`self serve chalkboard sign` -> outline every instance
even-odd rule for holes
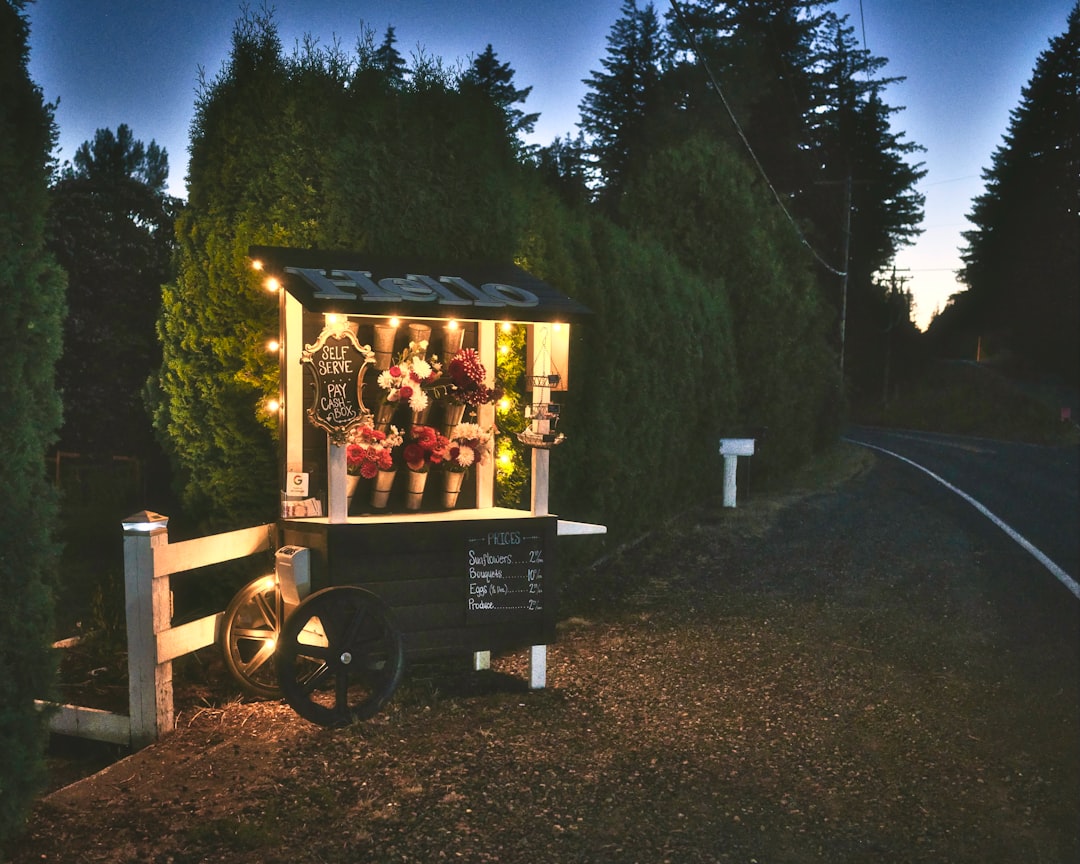
[[[300,360],[311,371],[314,394],[307,416],[313,425],[326,431],[334,443],[343,443],[347,430],[372,414],[364,405],[361,397],[364,373],[375,357],[369,346],[361,346],[352,330],[327,330],[322,331],[314,344],[305,346]]]
[[[550,599],[545,592],[545,567],[550,566],[548,532],[538,520],[521,520],[505,523],[493,523],[487,530],[475,532],[467,539],[465,552],[468,577],[467,620],[470,624],[528,619],[534,616],[541,618]]]

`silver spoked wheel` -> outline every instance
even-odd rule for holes
[[[235,595],[225,611],[221,629],[220,640],[227,668],[247,693],[263,698],[280,698],[281,692],[278,681],[274,656],[280,636],[285,611],[281,593],[273,576],[267,576],[247,584]]]

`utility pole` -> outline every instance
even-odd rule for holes
[[[845,366],[846,328],[847,295],[848,291],[848,276],[850,255],[852,178],[849,168],[844,183],[844,212],[843,257],[842,294],[839,326],[840,348],[839,367],[841,386],[843,386]]]

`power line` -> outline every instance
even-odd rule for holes
[[[837,276],[846,277],[846,263],[843,271],[836,269],[817,252],[807,239],[791,215],[750,144],[705,56],[699,49],[695,35],[685,19],[681,6],[677,0],[671,0],[671,5],[681,26],[686,33],[695,54],[701,62],[712,85],[719,97],[739,137],[777,204],[799,239],[817,261],[827,270]]]

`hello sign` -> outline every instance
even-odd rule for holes
[[[377,257],[360,252],[251,246],[248,255],[309,312],[375,316],[392,315],[529,322],[556,321],[573,322],[591,314],[587,308],[521,268],[505,262],[455,262]]]
[[[323,271],[311,268],[286,267],[285,272],[299,277],[312,286],[314,299],[322,300],[373,303],[389,303],[401,301],[436,302],[440,305],[489,307],[498,308],[513,307],[526,309],[538,306],[540,301],[536,294],[523,287],[495,282],[484,283],[478,288],[460,276],[442,276],[437,280],[428,275],[410,274],[403,277],[384,277],[375,282],[370,271],[343,270]]]

